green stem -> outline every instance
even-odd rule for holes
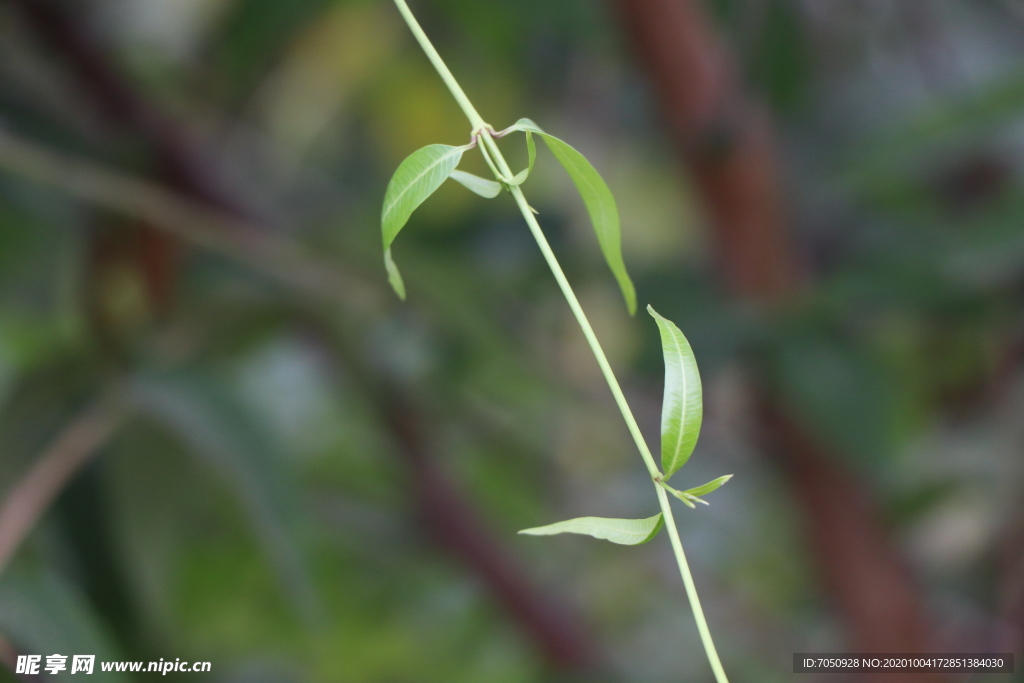
[[[574,292],[547,241],[520,188],[516,185],[511,192],[578,322],[598,363],[630,432],[652,477],[673,549],[707,657],[718,683],[728,683],[702,609],[678,532],[667,494],[660,484],[662,476],[645,441],[602,348]],[[507,166],[501,156],[496,156],[499,167]]]
[[[585,313],[527,202],[521,189],[517,186],[512,188],[512,194],[524,217],[542,253],[588,342],[621,413],[652,478],[657,479],[661,474],[635,419],[612,369]]]
[[[474,129],[481,129],[487,126],[486,122],[481,117],[451,73],[417,21],[404,0],[393,0],[411,31],[432,64],[469,120]]]
[[[666,526],[677,561],[691,607],[708,660],[718,683],[728,683],[728,679],[723,668],[706,621],[693,579],[686,558],[666,492],[661,486],[656,486],[660,505],[664,516]]]
[[[478,145],[482,155],[486,163],[496,178],[501,182],[506,182],[510,179],[503,177],[503,175],[496,166],[490,155],[486,141]],[[486,138],[490,140],[490,136],[483,132],[482,131],[478,139]]]
[[[718,683],[728,683],[706,622],[681,542],[666,492],[660,484],[662,476],[593,329],[530,207],[520,187],[511,186],[510,191],[575,317],[593,353],[653,481],[677,562],[707,657]],[[472,105],[415,19],[404,0],[394,0],[413,33],[469,120],[482,143],[481,150],[497,179],[503,182],[514,175],[483,120]]]

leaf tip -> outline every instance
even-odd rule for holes
[[[627,307],[628,314],[632,317],[635,317],[637,309],[637,298],[635,288],[631,280],[630,281],[627,274],[626,277],[627,284],[620,283],[620,287],[622,291]]]
[[[406,298],[406,291],[403,279],[393,260],[390,248],[387,248],[384,254],[384,260],[389,282],[399,299],[405,302]]]

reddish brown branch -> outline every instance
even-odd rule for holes
[[[733,67],[699,4],[691,0],[615,0],[619,15],[654,89],[667,128],[698,189],[712,224],[723,281],[741,298],[762,301],[778,301],[792,295],[799,278],[797,259],[788,233],[771,128],[764,113],[741,96],[733,81]]]
[[[990,642],[991,650],[997,652],[1024,651],[1024,524],[1019,522],[1012,525],[1000,550],[998,561],[999,574],[997,619]]]
[[[485,583],[503,608],[531,633],[535,634],[548,660],[561,669],[583,672],[595,669],[597,653],[560,602],[539,592],[531,586],[524,571],[488,534],[462,496],[442,474],[425,451],[426,440],[422,437],[416,414],[406,406],[392,402],[385,416],[414,478],[413,483],[419,498],[420,514],[435,539],[474,571]]]
[[[67,483],[110,437],[123,417],[123,410],[118,402],[110,396],[103,396],[90,405],[69,424],[39,458],[27,474],[6,496],[0,508],[0,574],[21,543]]]
[[[20,654],[18,650],[0,633],[0,663],[8,669],[17,679],[26,683],[40,683],[44,680],[42,674],[16,674],[17,666],[17,658]]]
[[[274,242],[251,234],[242,241],[236,231],[221,233],[220,226],[241,225],[253,213],[225,193],[212,166],[198,154],[180,128],[148,103],[118,72],[109,59],[78,32],[76,28],[51,0],[13,0],[41,39],[73,69],[86,92],[111,121],[131,129],[150,146],[161,166],[163,177],[176,189],[189,197],[226,210],[232,217],[217,217],[217,212],[191,210],[187,202],[174,201],[173,196],[137,183],[133,189],[142,192],[143,200],[118,199],[117,193],[107,192],[116,186],[117,177],[105,173],[98,183],[87,177],[59,172],[51,163],[53,155],[37,153],[9,137],[0,140],[4,149],[29,162],[33,172],[48,182],[71,185],[84,196],[129,210],[154,211],[153,223],[205,245],[229,253],[291,281],[295,274],[304,283],[314,271],[302,274],[301,259],[281,259],[293,250],[271,248]],[[381,394],[376,401],[418,486],[421,515],[437,541],[479,576],[502,606],[554,665],[566,671],[583,672],[594,663],[596,650],[555,602],[535,589],[505,551],[490,538],[473,507],[450,484],[433,461],[410,408],[390,394]],[[189,221],[186,216],[215,216],[217,220]],[[146,273],[154,272],[165,264],[151,264]],[[152,259],[151,249],[142,256]]]
[[[864,652],[910,652],[927,651],[926,628],[920,617],[922,610],[913,581],[905,565],[891,552],[884,528],[874,507],[854,475],[821,450],[796,423],[773,406],[765,404],[762,409],[769,445],[777,454],[777,461],[789,478],[800,509],[802,522],[815,549],[824,583],[847,619],[854,649]]]
[[[698,0],[614,0],[622,21],[656,93],[670,134],[699,191],[715,235],[722,278],[737,298],[758,303],[793,300],[802,279],[778,180],[783,176],[776,160],[774,139],[766,114],[741,94],[734,76],[734,67]],[[793,420],[773,407],[769,397],[760,416],[765,433],[770,437],[769,449],[788,478],[807,524],[809,545],[853,647],[877,651],[928,651],[927,623],[917,587],[887,539],[878,514],[863,486]]]
[[[82,93],[112,126],[127,130],[144,140],[155,157],[161,178],[176,189],[199,199],[244,215],[243,207],[227,192],[214,164],[176,122],[155,108],[119,70],[112,59],[81,30],[82,24],[67,15],[63,8],[51,0],[11,0],[11,4],[16,8],[42,44],[61,59],[62,64],[76,77]]]
[[[124,77],[111,58],[82,30],[83,22],[76,21],[54,0],[12,0],[12,4],[43,46],[59,57],[78,83],[80,92],[110,128],[130,133],[145,142],[154,159],[156,176],[163,182],[186,194],[242,216],[256,216],[229,192],[217,166],[194,140],[172,119],[165,116]],[[138,237],[129,243],[133,249],[132,259],[136,264],[147,292],[152,311],[159,316],[169,311],[172,306],[179,268],[183,253],[180,244],[171,237],[143,223],[138,226]]]

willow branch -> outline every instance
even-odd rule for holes
[[[660,104],[662,116],[677,153],[692,175],[713,228],[721,279],[740,301],[757,304],[794,304],[805,279],[792,235],[781,179],[785,177],[776,157],[774,133],[765,110],[741,92],[732,59],[699,0],[612,0]],[[852,642],[864,651],[881,651],[882,645],[906,651],[927,651],[929,641],[920,590],[888,539],[881,517],[861,483],[791,417],[775,409],[770,387],[761,389],[765,407],[757,416],[770,439],[769,452],[786,475],[803,510],[809,544]]]
[[[330,299],[359,311],[371,309],[380,301],[376,287],[350,273],[329,267],[298,251],[294,245],[229,212],[192,199],[154,183],[114,171],[97,164],[51,150],[7,132],[0,131],[0,169],[61,191],[100,207],[144,221],[193,245],[243,263],[288,287],[318,299]]]
[[[88,462],[109,439],[125,416],[125,409],[117,398],[108,393],[99,397],[68,424],[39,458],[26,475],[7,496],[0,508],[0,574],[7,565],[22,542],[54,500],[78,471]]]
[[[380,307],[379,287],[321,263],[299,252],[291,243],[262,231],[252,230],[245,220],[155,184],[113,171],[99,165],[53,151],[0,130],[0,169],[61,191],[105,209],[140,218],[196,246],[242,263],[287,287],[315,299],[343,305],[348,313],[362,316]],[[479,575],[511,617],[528,633],[548,660],[563,670],[589,669],[593,664],[592,654],[599,651],[565,615],[555,608],[550,598],[530,584],[502,548],[490,538],[473,507],[452,487],[429,455],[410,411],[396,408],[409,405],[393,393],[374,393],[374,402],[392,433],[403,459],[421,480],[433,483],[421,493],[421,516],[437,541]],[[366,377],[365,387],[376,382]]]

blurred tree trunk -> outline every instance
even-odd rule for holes
[[[739,92],[734,65],[700,3],[695,0],[613,0],[618,15],[657,96],[662,115],[677,150],[697,188],[713,227],[722,280],[739,300],[760,304],[797,303],[802,275],[781,189],[782,172],[777,162],[772,128],[764,109]],[[833,603],[845,627],[850,647],[859,651],[928,652],[930,640],[919,591],[891,543],[866,490],[834,456],[824,451],[794,420],[780,411],[768,388],[760,418],[769,450],[787,478],[804,517],[809,545]]]
[[[162,114],[113,66],[113,60],[82,30],[83,24],[67,13],[67,9],[50,0],[12,0],[11,4],[42,46],[54,54],[79,83],[81,93],[113,134],[141,139],[151,156],[156,176],[171,187],[183,193],[249,218],[255,217],[227,190],[215,164],[177,123]],[[165,233],[141,222],[134,226],[137,236],[121,241],[118,249],[128,248],[147,296],[151,314],[158,318],[172,308],[178,271],[183,254],[181,242]],[[94,268],[102,270],[111,257],[111,241],[102,236],[94,247]],[[90,286],[89,298],[102,298],[103,293]],[[101,326],[100,336],[112,336],[117,332]],[[90,307],[103,309],[105,301],[88,301]],[[102,315],[93,321],[102,324]]]
[[[702,198],[712,224],[723,281],[738,298],[757,301],[781,301],[793,297],[799,277],[798,262],[789,233],[779,182],[780,172],[775,160],[775,143],[766,114],[735,89],[734,66],[713,32],[701,6],[690,0],[615,0],[622,22],[657,97],[666,127]]]
[[[499,545],[488,534],[475,508],[450,484],[430,454],[430,449],[416,425],[416,409],[377,377],[368,382],[380,389],[380,394],[371,393],[408,469],[421,505],[421,517],[436,541],[478,577],[546,660],[563,675],[581,675],[592,681],[597,670],[603,668],[599,651],[560,603],[536,588]],[[77,78],[84,92],[113,128],[124,128],[144,143],[155,161],[157,178],[184,195],[222,209],[254,226],[257,215],[248,205],[228,192],[213,162],[205,156],[176,122],[162,113],[121,74],[113,61],[88,39],[60,5],[50,0],[12,0],[12,4],[35,34]],[[135,238],[99,231],[93,246],[93,268],[105,273],[130,257],[139,271],[155,314],[169,306],[182,248],[179,240],[140,222]],[[92,301],[97,319],[103,320],[102,302]]]

